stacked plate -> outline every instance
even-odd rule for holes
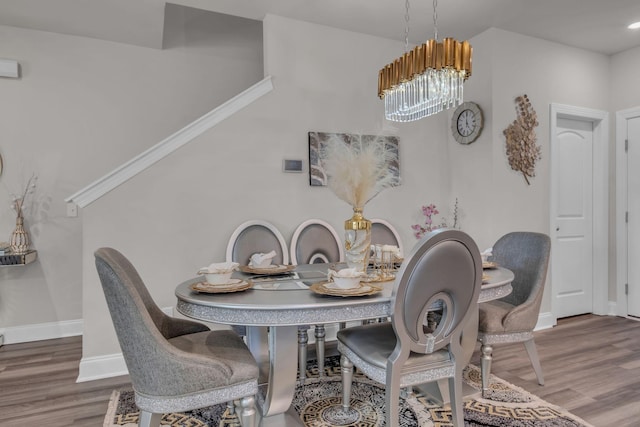
[[[243,291],[252,287],[252,283],[239,279],[230,279],[227,283],[217,284],[212,284],[205,282],[198,282],[191,285],[191,289],[197,292],[204,293],[225,293]]]
[[[351,288],[338,288],[334,282],[319,282],[312,285],[310,288],[313,292],[324,295],[339,296],[343,297],[372,295],[381,291],[382,287],[374,285],[370,283],[365,283],[361,282],[359,287]]]

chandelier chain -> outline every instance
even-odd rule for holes
[[[409,31],[410,9],[410,5],[409,0],[405,0],[405,40],[404,38],[405,44],[405,52],[408,52],[409,48]]]
[[[437,0],[433,0],[433,12],[434,32],[434,38],[437,42],[438,38],[437,19],[437,6],[438,2]]]

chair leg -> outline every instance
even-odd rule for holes
[[[228,401],[227,404],[227,412],[230,414],[235,414],[235,401]]]
[[[482,390],[482,396],[485,398],[489,388],[489,381],[491,369],[492,360],[492,356],[493,346],[486,344],[481,344],[481,368]]]
[[[316,353],[317,357],[318,369],[320,377],[324,376],[325,350],[325,336],[326,334],[324,325],[316,325],[315,328]]]
[[[255,400],[254,396],[248,396],[240,399],[240,406],[241,410],[240,415],[240,422],[242,427],[256,427],[256,424]]]
[[[387,380],[385,392],[386,422],[386,427],[398,427],[399,423],[399,410],[400,386],[400,374],[387,370]]]
[[[524,342],[525,347],[537,377],[539,385],[544,385],[544,380],[541,366],[540,364],[538,355],[534,340],[533,338],[532,338]]]
[[[162,414],[155,413],[151,413],[146,411],[141,411],[139,419],[139,427],[159,427],[161,422]]]
[[[343,390],[342,395],[342,405],[344,410],[348,410],[350,406],[350,400],[352,384],[354,365],[345,355],[341,355],[341,373]]]
[[[298,326],[298,353],[299,375],[299,379],[303,381],[306,377],[307,357],[308,331],[307,333],[308,326]]]
[[[462,384],[463,366],[456,366],[456,371],[454,377],[449,378],[449,387],[450,403],[452,415],[453,427],[460,427],[464,426],[464,417],[462,393]]]

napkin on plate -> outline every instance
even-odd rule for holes
[[[337,271],[329,269],[327,274],[329,281],[332,277],[353,278],[365,276],[365,272],[359,271],[355,268],[345,268]]]
[[[492,247],[485,249],[481,254],[482,262],[488,262],[489,257],[493,256],[492,255]]]
[[[205,274],[226,273],[234,271],[239,265],[238,263],[234,262],[223,262],[219,263],[211,263],[208,267],[204,267],[198,270],[198,274]]]
[[[267,253],[254,253],[250,258],[249,267],[265,267],[271,264],[271,261],[276,255],[275,249]]]

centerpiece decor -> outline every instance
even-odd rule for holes
[[[25,253],[29,250],[30,244],[29,234],[24,227],[24,220],[23,209],[25,200],[28,194],[33,192],[35,188],[35,184],[36,178],[33,174],[29,179],[25,188],[21,195],[19,196],[12,194],[13,200],[12,206],[16,213],[16,226],[10,238],[10,248],[12,253],[17,254],[21,254]]]
[[[383,136],[364,143],[362,139],[354,139],[347,143],[338,137],[331,137],[325,143],[320,153],[320,160],[328,178],[328,185],[337,197],[349,204],[353,210],[353,216],[345,222],[345,244],[347,265],[360,271],[366,271],[370,251],[371,239],[371,222],[363,216],[364,205],[384,189],[398,184],[398,177],[388,165],[397,155],[395,149],[387,144]]]
[[[416,239],[421,239],[426,234],[437,229],[450,227],[453,228],[458,228],[458,198],[456,198],[453,209],[453,221],[452,225],[448,225],[446,218],[442,218],[440,223],[435,224],[435,215],[441,214],[440,213],[435,204],[424,205],[420,208],[425,218],[424,221],[424,225],[420,224],[415,224],[411,226],[411,228]]]

